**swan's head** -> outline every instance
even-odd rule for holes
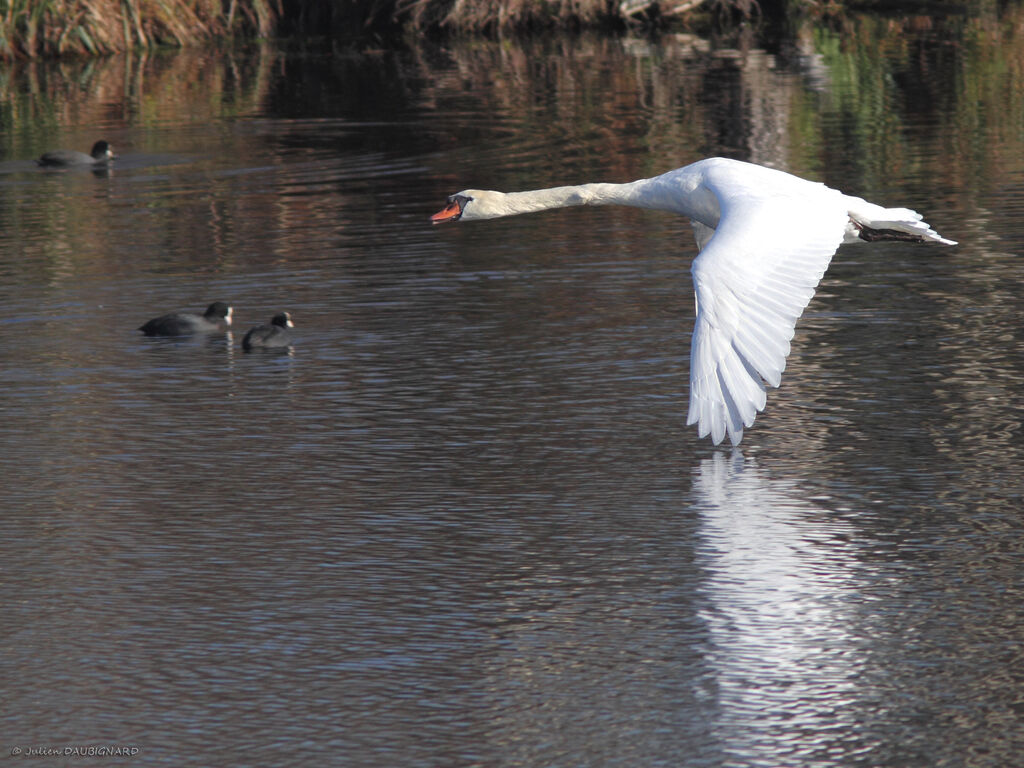
[[[464,190],[448,197],[446,207],[432,216],[430,220],[433,224],[462,220],[474,220],[489,219],[509,215],[510,211],[502,204],[506,195],[499,192],[479,190]]]

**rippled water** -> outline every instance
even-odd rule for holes
[[[11,159],[0,167],[0,360],[3,367],[0,547],[4,750],[133,745],[143,765],[1007,766],[1019,754],[1022,674],[1021,290],[1024,243],[1024,133],[1014,115],[1022,102],[1018,41],[990,32],[1011,63],[998,78],[965,45],[948,54],[959,27],[909,36],[920,56],[905,58],[866,20],[847,51],[819,35],[798,56],[718,49],[693,37],[651,46],[627,40],[330,56],[262,50],[238,59],[150,61],[143,82],[168,98],[106,91],[74,112],[81,119],[7,140]],[[576,210],[432,229],[426,221],[452,191],[471,186],[516,189],[595,179],[630,180],[718,153],[773,163],[883,203],[911,205],[960,246],[954,250],[893,244],[841,252],[800,324],[784,379],[738,451],[713,447],[685,426],[694,244],[685,219],[630,210]],[[237,308],[231,335],[189,340],[143,338],[136,327],[166,310],[199,310],[217,299]],[[110,174],[40,172],[27,161],[52,143],[85,148],[102,134],[122,156]],[[294,314],[297,342],[289,353],[243,354],[240,335],[282,309]],[[915,84],[966,73],[956,91],[922,112]],[[973,66],[995,84],[971,116]],[[25,757],[34,764],[109,765],[110,758]],[[187,81],[214,83],[216,99],[181,92]]]

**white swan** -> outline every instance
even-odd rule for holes
[[[433,223],[487,219],[569,206],[614,204],[676,212],[691,218],[700,253],[691,264],[696,300],[696,318],[691,347],[690,400],[687,424],[697,424],[700,438],[709,434],[716,445],[728,435],[735,446],[766,404],[765,386],[779,387],[795,326],[840,244],[884,240],[956,244],[933,231],[916,212],[905,208],[886,208],[781,171],[730,159],[712,157],[652,178],[622,184],[596,183],[509,193],[468,189],[449,197],[447,207],[430,218]]]

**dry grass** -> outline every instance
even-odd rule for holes
[[[280,14],[279,0],[100,0],[0,0],[0,58],[55,56],[74,54],[98,55],[163,44],[182,46],[232,34],[267,35],[273,31],[276,19]]]

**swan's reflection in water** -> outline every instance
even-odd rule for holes
[[[716,679],[719,700],[712,728],[724,752],[747,760],[771,755],[773,760],[823,758],[839,748],[848,754],[855,731],[856,684],[867,655],[854,636],[857,564],[851,550],[849,524],[805,499],[794,484],[768,477],[753,460],[735,450],[730,457],[720,453],[700,463],[694,487],[700,520],[697,557],[707,574],[701,585],[705,600],[704,618],[709,632],[707,662]]]

